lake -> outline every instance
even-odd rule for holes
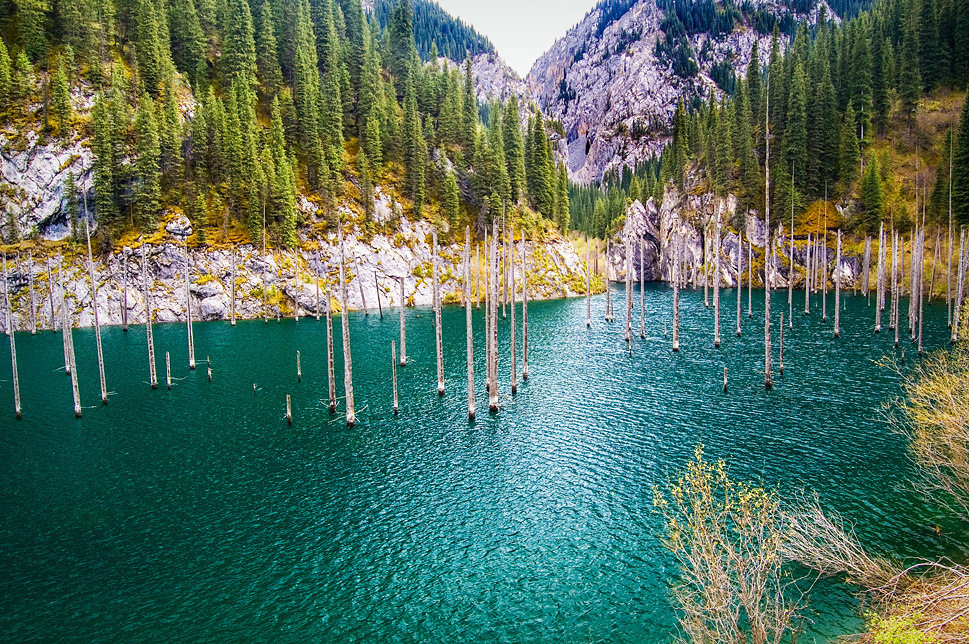
[[[623,340],[624,288],[614,285],[616,321],[604,323],[605,297],[593,298],[593,328],[586,329],[584,299],[530,303],[530,379],[510,396],[506,320],[500,322],[501,413],[489,416],[484,388],[483,309],[474,311],[478,422],[468,424],[464,310],[452,305],[443,311],[447,395],[437,397],[432,313],[427,307],[407,310],[409,366],[399,369],[400,416],[392,415],[390,340],[399,340],[398,311],[350,314],[358,425],[350,430],[326,409],[325,323],[316,319],[199,323],[194,328],[198,369],[189,372],[185,325],[155,326],[159,390],[149,388],[144,327],[103,330],[110,405],[101,407],[93,329],[74,331],[84,416],[75,421],[59,333],[17,334],[24,420],[14,421],[9,358],[0,359],[0,636],[5,641],[118,642],[668,642],[677,627],[666,586],[673,562],[661,546],[662,521],[652,508],[652,489],[685,466],[700,443],[710,458],[727,458],[734,478],[761,482],[788,497],[801,488],[818,491],[823,504],[855,522],[859,538],[874,551],[902,556],[969,556],[969,546],[948,536],[961,526],[911,493],[904,439],[887,430],[881,406],[901,393],[899,376],[876,362],[905,348],[909,367],[917,351],[904,336],[896,352],[891,331],[873,335],[874,308],[862,297],[845,296],[841,338],[832,338],[834,294],[829,294],[829,321],[822,322],[817,295],[810,317],[803,314],[803,292],[795,292],[794,330],[785,330],[785,373],[770,392],[763,387],[763,297],[754,292],[754,318],[748,318],[744,292],[743,336],[735,338],[736,291],[723,290],[723,346],[713,348],[713,308],[704,308],[702,291],[681,292],[681,351],[670,351],[671,289],[646,285],[646,340],[639,339],[638,288],[631,357]],[[822,582],[811,597],[811,628],[800,642],[819,642],[863,628],[852,595],[836,582]],[[945,303],[926,308],[926,348],[947,347]],[[775,369],[777,365],[777,315],[788,308],[786,291],[773,293]],[[338,395],[343,396],[339,317],[334,319]],[[172,352],[173,389],[164,388],[165,351]],[[284,419],[286,394],[292,395],[294,423]],[[729,368],[729,393],[722,392],[723,366]],[[302,383],[296,378],[296,350],[301,351]]]

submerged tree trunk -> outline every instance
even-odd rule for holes
[[[672,277],[673,285],[673,321],[672,350],[677,353],[679,349],[679,295],[680,247],[678,235],[675,231],[670,238],[674,247],[674,257]]]
[[[191,310],[191,297],[189,285],[190,281],[190,262],[188,250],[186,244],[185,251],[185,295],[186,307],[187,329],[187,334],[189,357],[189,366],[192,371],[196,366],[195,362],[194,343]]]
[[[4,252],[3,262],[4,300],[5,328],[8,332],[10,344],[12,371],[12,382],[14,397],[15,415],[18,420],[22,419],[22,414],[20,394],[18,365],[16,347],[15,333],[12,329],[10,324],[12,317],[8,288],[8,281],[6,255]]]
[[[605,320],[610,323],[613,320],[610,283],[609,270],[610,242],[607,238],[607,243],[605,267],[606,302],[606,307]]]
[[[62,289],[61,300],[61,306],[63,318],[62,327],[64,329],[66,357],[70,367],[69,374],[70,372],[75,417],[80,418],[82,414],[76,366],[76,361],[72,333],[72,324],[69,317],[64,296],[65,289]],[[152,358],[152,373],[153,389],[158,385],[155,382],[154,373],[153,350],[149,344]]]
[[[408,359],[406,353],[406,331],[405,308],[405,282],[406,276],[401,276],[400,281],[400,298],[399,305],[400,327],[400,366],[406,366]]]
[[[835,272],[836,292],[835,301],[834,324],[834,335],[836,338],[840,336],[840,308],[841,286],[841,256],[842,234],[839,228],[838,233]]]
[[[340,248],[340,284],[342,340],[344,357],[344,376],[346,411],[346,421],[348,427],[353,427],[356,422],[352,377],[352,361],[350,345],[349,316],[347,307],[346,276],[346,263],[342,224],[338,224],[338,240]]]
[[[882,312],[884,308],[884,293],[885,261],[886,257],[885,248],[884,221],[880,224],[878,255],[878,262],[876,292],[875,332],[880,334],[881,328],[881,324]]]
[[[587,328],[591,327],[591,276],[590,253],[591,244],[587,238],[587,258],[586,263],[587,285],[586,310],[586,324]],[[523,244],[524,242],[524,235],[523,237]]]
[[[643,241],[640,237],[638,241],[639,253],[639,281],[640,297],[641,319],[641,324],[640,335],[641,339],[645,339],[645,291],[644,252]]]
[[[48,255],[46,259],[48,282],[48,287],[49,301],[51,316],[51,330],[55,332],[57,331],[56,316],[54,302],[54,284],[51,271],[50,256]],[[125,257],[125,278],[127,274],[127,254]],[[122,330],[127,330],[126,317],[126,309],[125,312],[125,323]],[[125,283],[125,306],[127,306],[126,287],[126,280]]]
[[[439,396],[443,396],[445,391],[441,319],[441,304],[437,252],[438,248],[437,241],[437,232],[435,228],[432,232],[432,288],[433,305],[435,320],[435,333],[436,355],[437,377],[437,390]]]
[[[99,378],[102,404],[108,404],[108,396],[106,386],[105,373],[102,342],[99,322],[97,298],[97,287],[94,270],[93,257],[90,240],[90,232],[88,220],[85,218],[86,236],[89,265],[89,273],[92,296],[92,306],[95,330],[96,346],[97,355],[99,370]]]
[[[489,392],[489,410],[493,413],[497,412],[499,408],[497,369],[497,327],[498,301],[500,296],[498,242],[498,234],[497,221],[494,221],[493,226],[491,257],[492,288],[491,293],[491,322],[490,326],[491,340],[491,349],[489,358],[491,365],[491,386]]]
[[[334,350],[332,320],[332,298],[328,287],[326,293],[326,323],[327,345],[327,362],[328,384],[328,402],[329,410],[331,414],[335,413],[337,405],[335,378]]]
[[[150,384],[152,389],[157,389],[157,380],[152,329],[149,282],[148,282],[147,259],[145,251],[146,246],[142,245],[142,261],[144,288],[145,293],[146,329],[148,352]],[[63,296],[62,298],[62,308],[63,306]]]
[[[631,351],[631,342],[632,304],[632,273],[631,250],[631,242],[627,231],[625,246],[625,310],[625,340],[627,344],[627,348]]]
[[[714,347],[719,348],[721,344],[720,327],[720,282],[721,278],[720,259],[721,231],[720,211],[718,207],[713,253],[714,271],[713,278],[715,331],[714,332]]]
[[[743,263],[743,244],[742,233],[738,233],[737,271],[737,281],[736,286],[737,290],[736,325],[736,336],[741,337],[742,332],[741,317],[742,307]]]
[[[523,233],[522,254],[522,316],[523,320],[522,339],[522,362],[523,366],[522,377],[523,381],[527,381],[529,377],[529,370],[528,355],[529,351],[528,332],[528,291],[526,261],[526,249],[527,243]]]
[[[397,365],[395,343],[392,339],[391,343],[392,347],[392,372],[393,394],[393,411],[396,416],[399,412],[397,379]]]
[[[231,283],[230,316],[230,326],[236,326],[236,311],[235,307],[236,299],[236,261],[235,248],[233,248],[231,255],[231,266],[230,279]]]
[[[466,336],[467,358],[468,393],[468,412],[469,422],[475,420],[474,370],[473,335],[472,313],[469,301],[466,310]],[[471,245],[470,238],[470,227],[466,227],[466,231],[464,287],[466,292],[470,292],[470,249]]]
[[[511,394],[516,395],[518,386],[517,377],[516,334],[516,292],[514,276],[515,257],[514,246],[514,230],[513,225],[510,228],[510,234],[508,258],[508,270],[510,285],[510,364]]]

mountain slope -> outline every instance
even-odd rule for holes
[[[745,74],[754,42],[759,42],[762,62],[768,50],[774,24],[780,29],[783,45],[798,22],[814,22],[820,5],[831,15],[826,3],[815,0],[790,0],[789,4],[770,0],[747,0],[740,9],[731,0],[604,0],[535,63],[527,78],[530,93],[544,112],[562,123],[569,145],[569,170],[576,183],[597,182],[608,169],[624,164],[635,165],[659,152],[669,136],[673,112],[680,98],[687,102],[729,89],[735,72]],[[849,10],[858,7],[858,2],[841,3]]]

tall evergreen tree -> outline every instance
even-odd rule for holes
[[[860,152],[854,108],[849,104],[845,112],[841,130],[841,139],[839,157],[840,170],[839,177],[842,183],[846,188],[851,185],[858,176],[860,159]]]
[[[139,225],[146,232],[153,231],[157,224],[157,216],[161,206],[160,168],[161,152],[152,99],[144,93],[139,103],[135,124],[137,140],[135,170],[137,178],[136,202]]]
[[[570,228],[571,220],[570,203],[568,189],[568,180],[567,171],[564,163],[559,165],[556,189],[556,196],[555,200],[557,209],[556,218],[556,222],[563,234],[567,234]]]
[[[252,16],[248,0],[224,0],[222,12],[223,53],[221,60],[226,76],[231,83],[236,77],[240,77],[251,87],[255,87],[257,79],[257,60],[254,29]]]
[[[343,108],[341,81],[344,70],[340,55],[339,40],[331,9],[324,17],[324,30],[330,45],[326,49],[326,59],[321,61],[323,65],[322,110],[320,125],[320,134],[326,160],[329,168],[331,190],[337,191],[339,177],[344,165]]]
[[[862,220],[866,232],[873,234],[877,232],[883,216],[883,193],[880,174],[877,159],[873,155],[866,169],[861,188],[861,202],[864,210]]]
[[[516,203],[523,198],[526,188],[524,154],[524,148],[521,131],[518,99],[513,94],[505,104],[505,110],[502,123],[504,142],[505,161],[509,180],[510,196],[512,202]]]
[[[59,58],[53,81],[53,105],[58,125],[58,130],[62,135],[66,133],[70,130],[73,120],[69,86],[63,58]]]
[[[279,60],[279,54],[274,25],[272,9],[269,1],[264,1],[260,9],[257,39],[257,68],[258,78],[267,95],[276,96],[283,86],[282,72]]]
[[[449,171],[446,175],[444,185],[443,203],[445,215],[452,231],[458,228],[459,221],[459,191],[455,175],[453,171]]]
[[[807,82],[806,75],[800,61],[796,61],[793,72],[788,103],[787,126],[783,141],[784,162],[783,171],[778,167],[778,176],[790,175],[793,168],[793,182],[792,190],[803,198],[806,192],[807,180],[808,151],[807,114],[806,108],[807,102]],[[792,197],[788,196],[788,206]]]
[[[469,56],[465,62],[464,91],[463,99],[464,119],[464,132],[466,152],[470,152],[469,145],[473,143],[475,139],[475,130],[477,126],[478,118],[478,103],[474,91],[471,60]]]
[[[206,63],[205,59],[206,41],[199,19],[194,0],[170,0],[170,8],[168,12],[169,24],[169,31],[171,42],[171,53],[175,67],[186,75],[192,82],[193,86],[200,88],[206,76]]]
[[[137,4],[137,18],[135,22],[134,50],[138,66],[138,72],[142,81],[144,90],[157,96],[161,83],[167,78],[168,66],[170,62],[170,48],[168,43],[163,41],[161,37],[161,19],[160,0],[135,0]]]
[[[12,63],[6,46],[2,38],[0,38],[0,115],[5,111],[10,104],[10,100],[13,88],[13,72]]]
[[[16,23],[19,28],[20,44],[27,56],[33,61],[38,61],[47,53],[49,46],[46,29],[47,13],[50,6],[43,0],[15,0],[13,4],[16,8]]]
[[[98,223],[102,225],[113,223],[119,211],[115,196],[115,184],[116,154],[115,127],[112,121],[111,111],[103,94],[99,93],[96,97],[92,112],[92,123],[94,127],[94,136],[92,140],[92,150],[94,157],[94,196]]]
[[[397,86],[403,91],[410,77],[411,71],[417,62],[417,53],[414,39],[413,12],[409,0],[400,0],[392,14],[388,26],[389,56],[389,67],[397,82]]]
[[[945,65],[939,40],[939,34],[936,11],[936,0],[921,0],[920,21],[918,32],[919,40],[919,65],[924,90],[931,93],[943,79],[945,70]]]
[[[311,186],[316,187],[330,179],[330,172],[321,142],[320,112],[323,108],[317,53],[308,0],[298,0],[298,8],[294,36],[294,76],[295,102],[297,109],[300,138],[308,169],[308,179]]]
[[[953,163],[952,180],[952,198],[954,215],[962,225],[969,225],[969,100],[966,100],[963,108]]]
[[[750,62],[748,66],[746,79],[747,91],[752,121],[749,125],[756,128],[762,123],[761,113],[761,98],[762,94],[761,71],[761,66],[759,48],[759,41],[755,40],[752,47]]]
[[[899,65],[899,95],[901,99],[903,113],[910,119],[914,119],[922,89],[922,82],[919,67],[919,47],[917,21],[913,18],[908,18],[904,31],[904,37]]]

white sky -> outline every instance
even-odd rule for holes
[[[471,25],[494,44],[499,55],[524,78],[537,58],[550,48],[552,44],[570,28],[579,22],[599,0],[437,0],[444,10]]]

